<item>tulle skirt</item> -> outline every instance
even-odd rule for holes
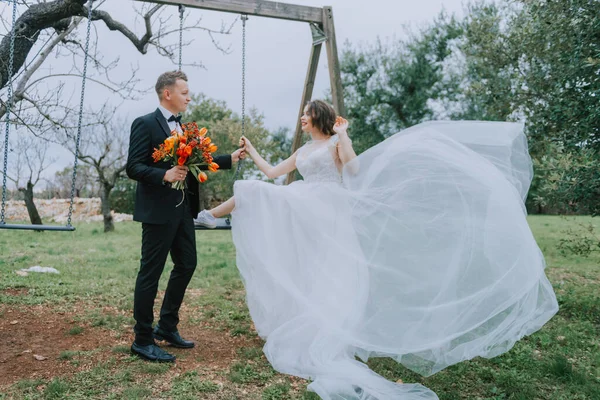
[[[343,183],[298,181],[284,187],[258,181],[239,181],[233,186],[236,200],[232,232],[237,254],[237,264],[245,285],[249,310],[259,335],[266,340],[264,351],[275,370],[314,381],[308,387],[324,399],[401,400],[438,399],[434,392],[418,384],[395,384],[376,374],[355,358],[390,357],[422,375],[430,375],[452,364],[478,356],[491,358],[509,350],[517,340],[536,331],[557,312],[558,306],[552,287],[544,273],[545,261],[527,224],[524,200],[533,174],[521,124],[484,122],[430,122],[402,131],[358,156],[343,168]]]

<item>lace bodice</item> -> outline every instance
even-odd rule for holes
[[[298,170],[303,177],[305,182],[329,182],[342,183],[342,177],[336,165],[335,157],[337,157],[336,146],[339,139],[337,135],[334,135],[328,139],[308,142],[299,149],[296,160],[296,166]]]

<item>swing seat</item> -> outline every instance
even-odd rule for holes
[[[0,229],[17,230],[26,230],[49,231],[76,231],[74,226],[41,225],[29,224],[12,224],[0,223]]]
[[[195,230],[231,230],[231,223],[229,219],[227,218],[217,218],[217,224],[216,228],[208,228],[203,226],[197,225],[195,225]]]

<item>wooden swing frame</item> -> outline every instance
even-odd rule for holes
[[[316,25],[326,36],[325,41],[333,105],[338,115],[345,116],[345,112],[339,62],[332,7],[326,6],[322,8],[270,1],[256,0],[134,0],[144,2],[178,6],[182,5],[186,7],[216,11],[257,16],[302,22]],[[319,58],[321,52],[322,42],[313,43],[309,59],[309,63],[304,85],[292,147],[292,154],[302,145],[302,133],[300,120],[305,105],[312,97]],[[286,183],[291,183],[295,178],[295,172],[290,172],[287,177]]]

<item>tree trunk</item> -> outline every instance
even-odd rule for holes
[[[47,3],[31,4],[28,8],[16,21],[15,38],[14,64],[12,74],[16,73],[23,65],[29,53],[35,44],[41,31],[48,28],[54,27],[59,30],[65,30],[69,22],[63,20],[81,14],[84,10],[83,6],[87,0],[56,0]],[[10,34],[6,34],[0,42],[0,88],[4,88],[7,84],[9,72],[8,69],[8,63],[4,60],[9,60],[10,40]]]
[[[110,193],[114,187],[112,185],[102,184],[101,193],[101,208],[103,216],[104,226],[104,232],[114,231],[114,225],[113,218],[111,214],[110,199],[109,200]]]
[[[23,192],[25,204],[30,218],[31,224],[38,225],[42,225],[42,221],[36,206],[34,202],[33,195],[33,190],[34,186],[30,180],[28,180],[26,188],[18,188],[19,191]]]

